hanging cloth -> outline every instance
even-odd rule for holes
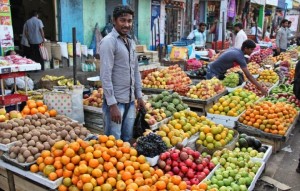
[[[228,11],[227,14],[229,18],[234,18],[236,14],[236,1],[234,0],[230,0],[228,7]]]

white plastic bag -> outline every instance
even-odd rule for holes
[[[88,53],[88,50],[87,45],[81,45],[81,54],[87,57]]]
[[[62,57],[69,59],[68,58],[68,52],[67,43],[63,42],[58,42],[59,46],[60,44],[61,49],[61,53]]]
[[[73,90],[65,91],[59,91],[45,92],[44,95],[44,102],[49,108],[50,109],[54,109],[60,114],[68,116],[68,117],[81,123],[84,123],[84,115],[82,98],[83,90],[83,86],[81,85],[76,85],[78,86],[73,86]]]

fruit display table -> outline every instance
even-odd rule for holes
[[[197,113],[201,115],[205,115],[206,117],[208,109],[220,98],[228,93],[227,90],[226,90],[221,93],[214,96],[213,97],[206,100],[194,99],[187,97],[182,97],[183,102],[188,105],[191,109],[197,111]]]
[[[1,160],[0,161],[0,188],[6,191],[6,190],[13,191],[17,190],[30,191],[34,190],[35,191],[40,191],[53,190],[57,188],[61,183],[62,182],[62,178],[60,178],[55,181],[51,181],[47,178],[40,175],[36,173],[33,173],[29,171],[25,171],[20,169]]]
[[[288,141],[292,132],[296,126],[297,123],[299,118],[299,113],[298,115],[295,119],[292,125],[288,128],[287,132],[283,136],[269,133],[267,133],[253,127],[245,125],[239,122],[237,122],[236,128],[239,132],[248,134],[249,135],[256,137],[264,143],[272,146],[272,150],[274,154],[275,153],[279,151],[282,147],[284,144],[284,143]]]

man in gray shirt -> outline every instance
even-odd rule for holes
[[[104,129],[106,135],[114,135],[116,139],[121,139],[124,141],[131,141],[133,134],[133,127],[135,119],[135,105],[134,100],[137,98],[139,108],[145,107],[142,98],[142,91],[141,78],[138,67],[138,62],[135,51],[135,44],[132,38],[128,34],[132,27],[134,13],[129,6],[117,6],[113,12],[113,17],[114,27],[110,33],[101,40],[100,45],[100,57],[101,61],[100,76],[104,93],[103,109],[104,121]]]
[[[276,38],[277,53],[280,54],[280,52],[285,52],[287,48],[289,38],[291,38],[287,35],[289,35],[289,32],[287,26],[288,28],[288,21],[287,19],[283,19],[281,23],[281,26],[279,30],[277,31]]]
[[[44,70],[44,61],[41,56],[39,49],[39,47],[44,41],[44,33],[43,28],[44,26],[42,22],[38,17],[39,17],[38,12],[34,11],[32,13],[32,17],[28,20],[26,22],[24,27],[25,29],[25,35],[28,40],[30,46],[29,57],[36,62],[41,64],[42,70]]]

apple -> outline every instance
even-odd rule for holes
[[[6,116],[1,114],[0,117],[0,122],[5,122],[6,120]]]
[[[188,172],[189,168],[185,166],[181,166],[180,169],[181,167],[181,172],[185,174],[186,173]]]
[[[180,171],[180,170],[176,165],[175,168],[174,166],[172,170],[174,174],[178,175]]]
[[[200,172],[202,172],[204,168],[204,167],[202,164],[198,164],[197,166],[197,170]]]
[[[179,153],[176,152],[171,154],[171,159],[177,161],[179,157]]]
[[[5,108],[1,108],[0,111],[0,115],[5,115],[6,113],[6,112]]]

